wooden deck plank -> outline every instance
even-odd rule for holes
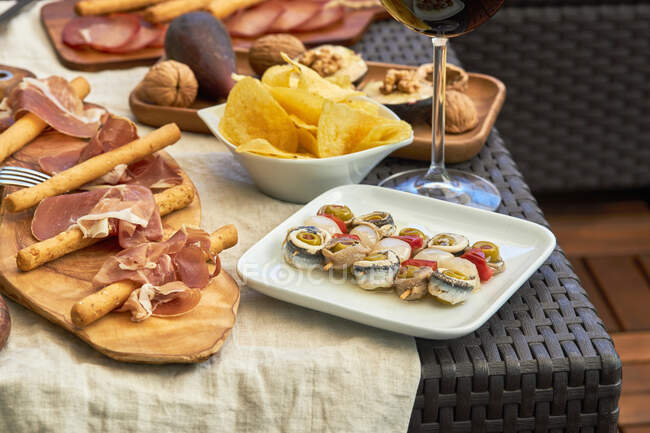
[[[650,289],[641,269],[632,257],[587,257],[586,262],[587,268],[594,277],[596,282],[601,289],[608,303],[612,308],[624,331],[634,331],[650,329],[650,315],[649,311],[650,301]]]
[[[644,332],[626,332],[612,333],[611,335],[614,341],[615,347],[624,365],[628,363],[650,363],[650,331]],[[625,373],[625,366],[623,372]]]
[[[623,384],[622,393],[646,393],[650,394],[650,362],[646,363],[628,363],[623,366]],[[650,408],[650,399],[648,402]]]
[[[650,402],[650,393],[635,393],[631,394],[622,394],[619,403],[621,410],[620,412],[619,423],[623,428],[624,432],[627,426],[636,425],[645,425],[650,424],[650,410],[648,410],[648,405]]]
[[[586,267],[583,260],[578,257],[568,257],[573,266],[576,273],[580,279],[583,286],[587,292],[592,303],[596,307],[598,314],[604,321],[606,328],[609,332],[618,331],[622,328],[614,312],[609,304],[596,284],[593,277]]]
[[[623,427],[619,430],[620,432],[621,433],[650,433],[650,424],[646,424],[644,425],[639,425],[627,426]]]

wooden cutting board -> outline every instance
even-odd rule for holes
[[[140,323],[131,322],[129,313],[111,313],[83,330],[75,329],[70,318],[70,310],[74,303],[93,292],[91,280],[106,258],[120,251],[116,239],[109,239],[59,259],[30,272],[21,272],[16,268],[15,255],[18,250],[35,242],[31,234],[30,227],[33,210],[16,213],[7,212],[4,205],[0,209],[0,258],[0,289],[4,294],[52,322],[71,332],[97,350],[114,359],[121,361],[156,364],[167,363],[191,363],[203,361],[219,350],[234,324],[239,304],[240,294],[238,285],[228,273],[223,270],[203,291],[203,296],[198,306],[190,312],[178,317],[164,318],[152,317]],[[163,218],[165,232],[168,236],[185,224],[199,226],[201,218],[200,200],[197,193],[192,204]],[[2,198],[15,188],[8,187],[2,192]],[[192,183],[184,173],[184,181]],[[9,165],[18,163],[9,159]]]
[[[0,351],[5,346],[8,340],[11,328],[11,321],[9,311],[3,298],[0,295]]]
[[[445,161],[449,163],[456,163],[469,160],[481,151],[504,103],[506,90],[504,84],[494,77],[485,74],[469,73],[469,85],[466,93],[472,100],[476,106],[479,118],[478,126],[467,132],[460,134],[446,134]],[[199,109],[225,102],[198,98],[193,105],[187,108],[168,107],[155,105],[138,97],[137,87],[129,96],[130,109],[140,122],[153,126],[161,126],[170,122],[176,122],[181,130],[210,134],[211,132],[197,115]],[[423,116],[420,122],[412,124],[415,137],[412,144],[395,152],[393,156],[430,162],[432,137],[431,127]],[[374,62],[367,62],[368,72],[359,87],[361,88],[370,80],[382,79],[388,69],[412,69],[414,66]],[[248,61],[247,51],[236,51],[238,74],[254,75]]]
[[[41,9],[41,21],[59,61],[65,66],[71,69],[87,71],[98,71],[108,69],[120,69],[152,64],[164,54],[163,48],[146,48],[132,53],[120,54],[104,53],[89,49],[75,50],[62,43],[62,30],[70,19],[77,16],[74,10],[75,0],[62,0],[57,2],[46,4]],[[300,33],[295,34],[306,44],[311,45],[330,43],[349,45],[356,43],[360,39],[374,19],[387,16],[383,8],[379,7],[361,10],[346,10],[343,20],[326,28],[317,31]],[[233,38],[233,47],[249,47],[255,39]]]

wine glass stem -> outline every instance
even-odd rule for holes
[[[433,72],[432,76],[433,86],[432,113],[432,135],[431,158],[431,164],[425,176],[426,180],[448,182],[449,180],[445,167],[444,147],[445,145],[445,110],[444,106],[445,100],[446,74],[447,42],[447,38],[432,37],[433,49]]]

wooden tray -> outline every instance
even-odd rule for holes
[[[62,0],[57,2],[46,4],[41,9],[41,21],[57,56],[62,64],[71,69],[87,71],[96,71],[108,69],[120,69],[152,64],[165,53],[162,48],[146,48],[133,53],[119,54],[104,53],[89,49],[75,50],[62,43],[62,31],[68,20],[76,16],[74,9],[75,0]],[[314,45],[328,43],[351,45],[358,41],[375,18],[387,17],[383,8],[379,7],[355,11],[347,10],[342,21],[319,31],[301,33],[296,35],[306,44]],[[255,39],[233,38],[233,47],[249,47]]]
[[[15,255],[18,250],[35,242],[31,234],[30,227],[33,210],[10,214],[3,205],[0,209],[0,243],[3,247],[0,252],[0,289],[9,297],[52,322],[73,333],[97,350],[114,359],[121,361],[156,364],[165,363],[191,363],[203,361],[219,350],[233,326],[238,309],[240,296],[239,287],[229,274],[223,270],[204,290],[202,300],[195,309],[183,316],[172,318],[152,317],[141,323],[131,322],[129,313],[112,313],[82,330],[76,329],[70,320],[70,309],[74,303],[93,292],[91,280],[107,257],[120,251],[116,239],[109,239],[82,250],[66,256],[30,272],[21,272],[16,268]],[[170,235],[184,224],[199,226],[201,217],[200,201],[197,193],[192,204],[163,218],[165,232]],[[14,189],[13,187],[4,190],[2,197]],[[192,183],[184,173],[184,181]],[[9,159],[9,165],[17,163]]]
[[[475,103],[479,117],[479,126],[463,134],[446,134],[445,161],[449,163],[457,163],[470,159],[480,151],[490,132],[505,100],[505,85],[499,80],[486,74],[469,73],[469,85],[466,93]],[[199,109],[218,104],[225,101],[211,101],[199,98],[190,108],[179,108],[154,105],[137,97],[137,88],[130,93],[129,100],[131,111],[140,122],[153,126],[159,126],[175,121],[181,130],[211,134],[209,130],[196,114]],[[429,161],[432,138],[431,127],[423,118],[422,122],[413,124],[415,138],[412,144],[395,152],[394,156],[425,161]],[[414,67],[401,65],[375,62],[368,62],[368,73],[360,85],[361,87],[369,80],[382,79],[387,69],[394,68],[405,69]],[[238,73],[252,75],[247,53],[243,51],[236,51]]]
[[[7,307],[1,295],[0,298],[0,351],[5,346],[8,340],[11,328],[11,322],[8,308]]]

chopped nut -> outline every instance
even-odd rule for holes
[[[405,70],[389,69],[384,79],[383,84],[379,89],[383,94],[389,94],[396,90],[405,93],[411,94],[416,92],[420,89],[421,85],[418,79],[417,79],[415,70]]]
[[[302,55],[299,61],[303,64],[310,67],[323,77],[331,76],[343,67],[343,58],[339,53],[333,52],[329,49],[323,46],[322,48],[309,50]]]

